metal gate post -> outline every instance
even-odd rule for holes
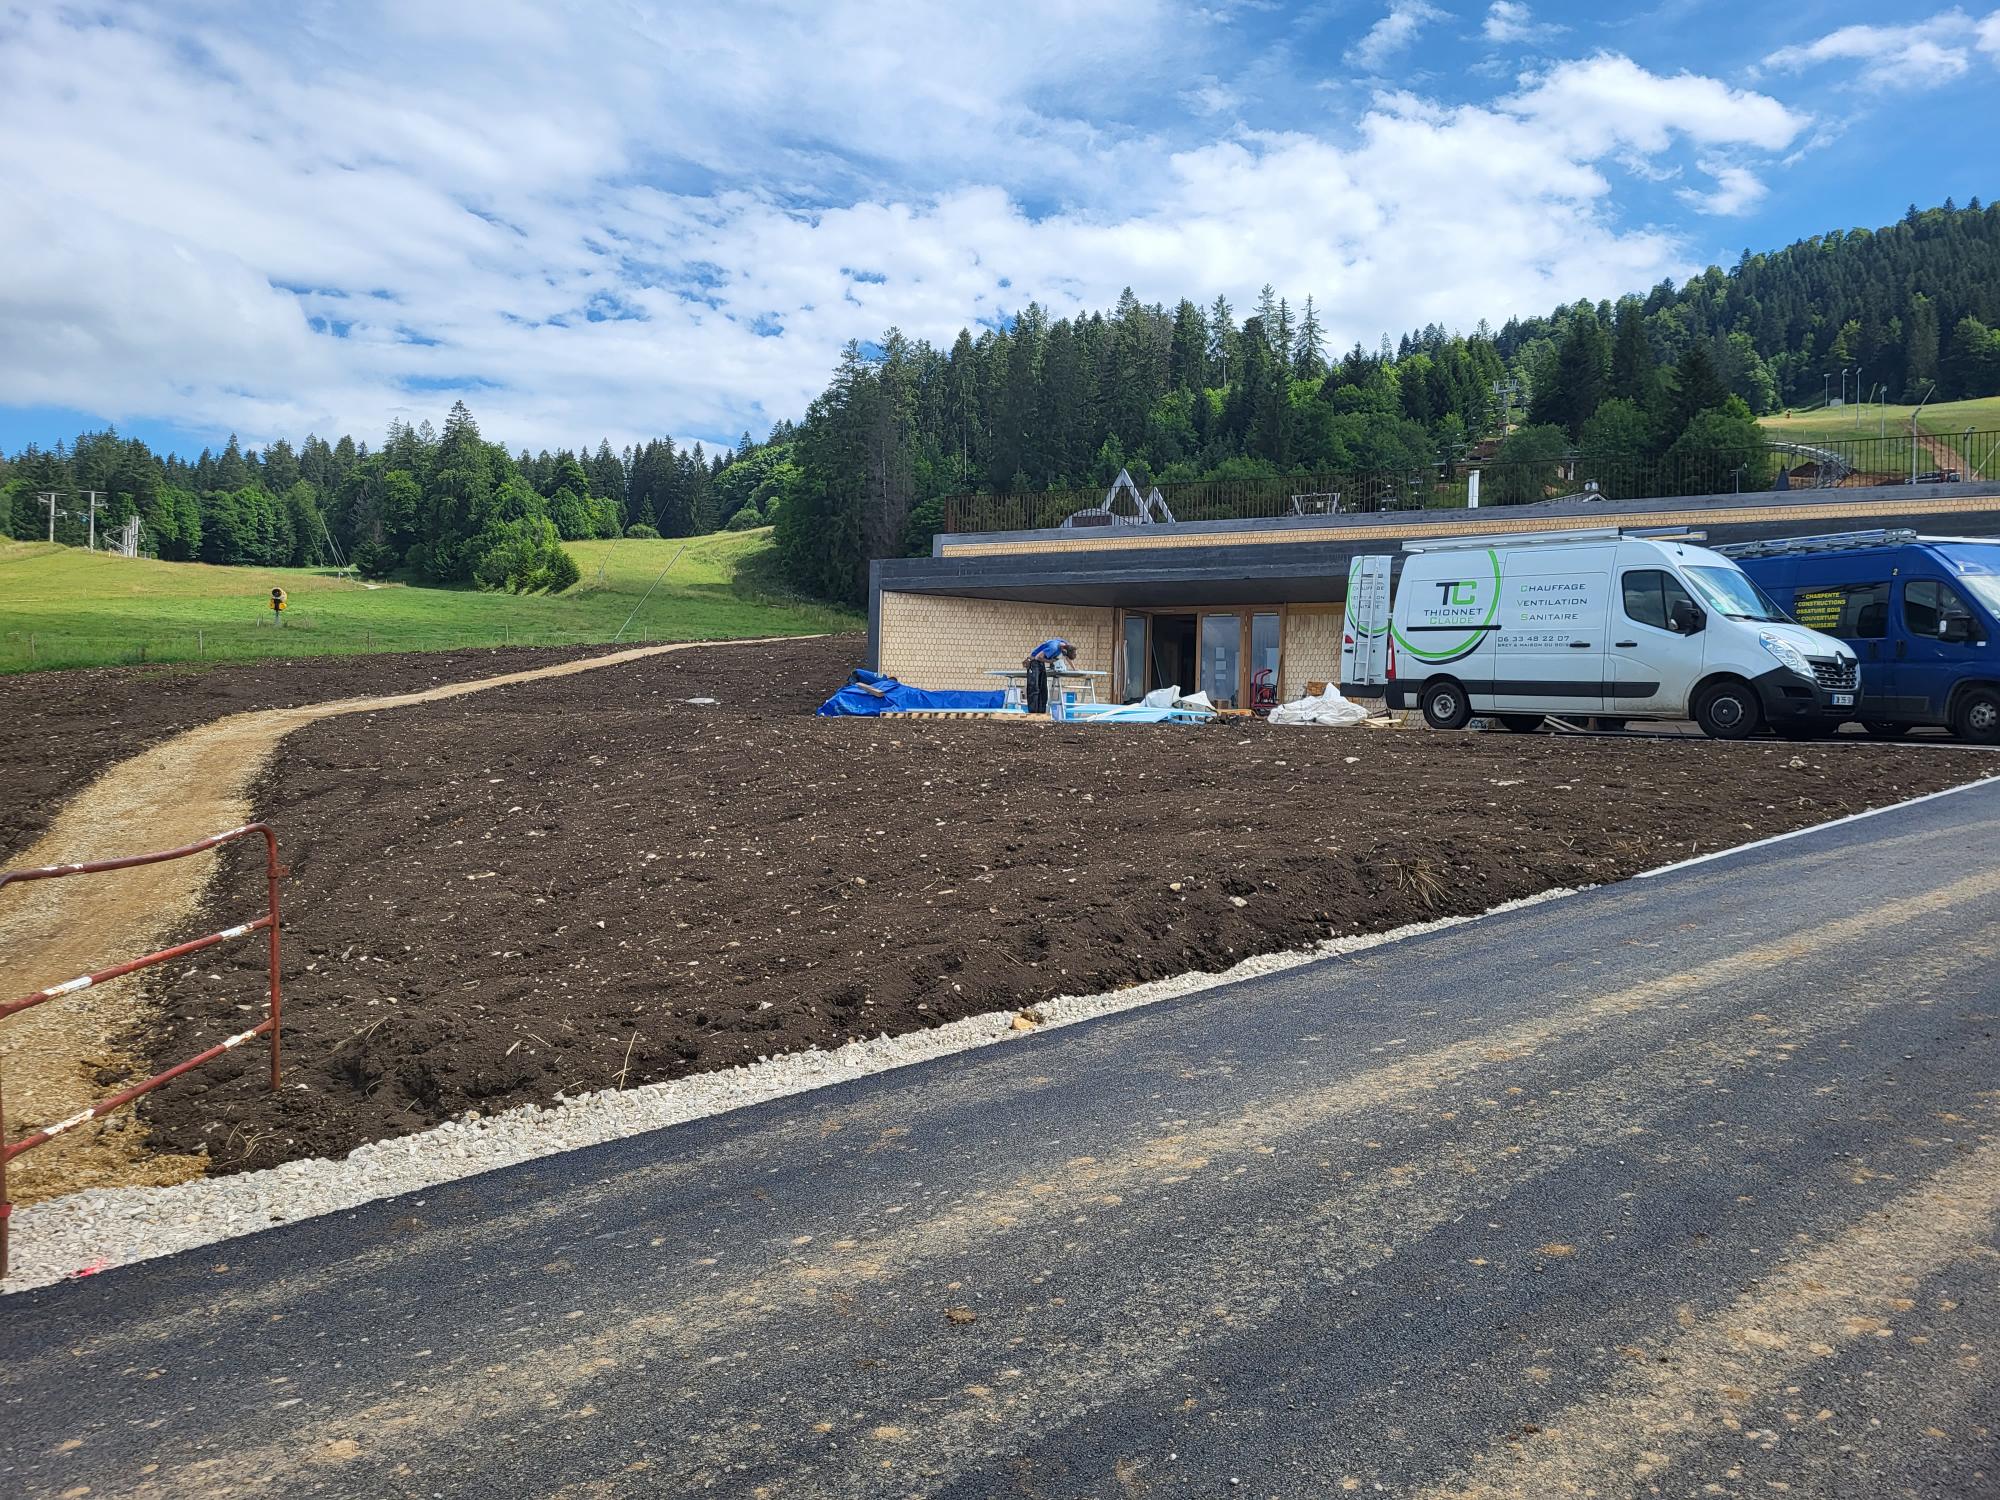
[[[106,860],[0,872],[0,889],[12,883],[104,873],[188,857],[257,832],[265,839],[267,872],[267,908],[265,914],[247,922],[44,988],[20,1000],[0,1004],[0,1019],[67,994],[93,987],[131,973],[265,930],[268,937],[268,1014],[263,1020],[192,1057],[10,1144],[0,1128],[0,1278],[5,1276],[8,1263],[8,1230],[13,1206],[7,1192],[7,1163],[13,1157],[137,1099],[177,1077],[263,1034],[270,1038],[270,1089],[279,1090],[281,1078],[280,880],[287,871],[279,864],[276,832],[266,823],[253,823],[210,836],[178,848]],[[4,1098],[0,1098],[0,1126],[4,1126]]]

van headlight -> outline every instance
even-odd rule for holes
[[[1811,681],[1815,675],[1811,666],[1803,654],[1793,644],[1769,631],[1760,633],[1760,642],[1764,649],[1778,659],[1786,668]]]

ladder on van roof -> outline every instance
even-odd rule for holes
[[[1878,528],[1869,530],[1833,533],[1727,544],[1714,549],[1731,558],[1757,558],[1860,549],[1908,544],[1920,540],[1915,530],[1907,528]]]
[[[1403,551],[1412,553],[1464,549],[1572,544],[1581,542],[1644,539],[1663,541],[1704,542],[1707,533],[1682,527],[1632,527],[1601,526],[1550,530],[1537,532],[1466,535],[1411,540],[1403,542]]]

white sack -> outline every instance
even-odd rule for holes
[[[1313,725],[1344,727],[1360,723],[1370,716],[1368,710],[1344,698],[1335,686],[1330,683],[1321,695],[1304,697],[1274,708],[1268,717],[1272,724]]]

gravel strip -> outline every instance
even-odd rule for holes
[[[91,1189],[17,1209],[12,1220],[12,1265],[0,1293],[16,1292],[358,1206],[556,1153],[583,1148],[974,1048],[1441,930],[1573,894],[1560,888],[1493,907],[1488,912],[1409,925],[1381,933],[1334,938],[1304,949],[1252,957],[1223,972],[1186,974],[1092,996],[1064,996],[1036,1005],[1041,1024],[1017,1031],[1015,1010],[988,1012],[928,1030],[764,1058],[750,1065],[622,1091],[605,1091],[485,1117],[454,1120],[424,1132],[364,1145],[343,1158],[294,1161],[270,1169],[161,1187]]]

